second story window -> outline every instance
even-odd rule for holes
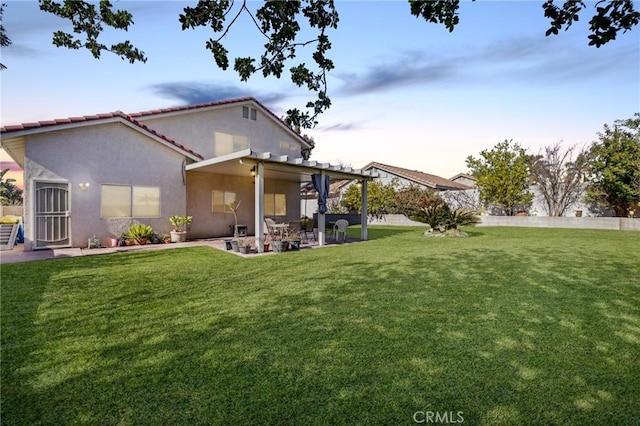
[[[301,148],[299,144],[292,142],[281,141],[280,144],[281,155],[288,155],[292,157],[301,157]]]
[[[243,118],[248,119],[255,121],[257,120],[257,111],[255,108],[251,108],[247,106],[243,106],[242,109],[242,114]]]
[[[224,155],[250,148],[249,147],[249,138],[245,136],[235,135],[219,132],[215,132],[214,139],[214,156],[218,157]]]

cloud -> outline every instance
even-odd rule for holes
[[[337,76],[343,83],[340,93],[348,96],[359,95],[368,93],[386,91],[410,85],[419,84],[437,83],[451,79],[455,73],[455,61],[432,60],[425,63],[421,63],[424,59],[424,54],[419,52],[409,52],[396,59],[380,64],[373,65],[370,70],[362,74],[338,74]]]
[[[404,52],[381,63],[373,64],[363,73],[336,74],[337,78],[342,81],[342,87],[336,91],[337,95],[350,97],[364,94],[385,92],[395,89],[420,85],[465,84],[485,84],[489,81],[520,84],[532,81],[545,84],[556,82],[564,84],[568,80],[577,80],[594,79],[613,72],[622,73],[637,72],[637,66],[640,55],[640,49],[637,45],[615,44],[598,49],[587,45],[586,42],[566,39],[555,39],[534,37],[503,40],[481,46],[468,45],[444,54],[431,54],[427,51]]]
[[[266,93],[253,90],[232,85],[196,82],[166,82],[152,85],[148,87],[157,95],[165,98],[178,100],[178,101],[187,105],[192,104],[197,104],[250,96],[255,98],[265,105],[274,104],[285,100],[288,96],[278,93]]]
[[[321,126],[316,129],[323,132],[336,131],[346,131],[357,130],[363,128],[362,123],[352,122],[348,122],[346,123],[339,123],[328,126]]]

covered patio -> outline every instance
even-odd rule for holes
[[[373,172],[337,165],[305,160],[301,158],[291,158],[287,155],[277,156],[269,152],[261,153],[247,149],[230,154],[186,165],[185,171],[194,171],[222,175],[243,177],[252,176],[254,187],[254,211],[253,218],[254,222],[255,246],[258,253],[262,253],[265,236],[265,214],[264,207],[265,179],[300,183],[313,182],[317,189],[319,196],[318,203],[319,207],[317,228],[318,232],[317,238],[318,246],[323,246],[327,243],[325,214],[326,210],[326,194],[331,179],[356,180],[361,184],[362,207],[361,218],[361,240],[367,240],[367,182],[377,176]]]

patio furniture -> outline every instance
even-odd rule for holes
[[[315,223],[314,219],[307,219],[303,228],[302,226],[301,232],[301,236],[307,240],[309,240],[309,234],[311,235],[311,239],[315,241],[317,241],[314,228],[315,224]]]
[[[340,219],[335,222],[335,223],[333,227],[333,235],[335,240],[339,242],[340,235],[342,234],[344,238],[345,243],[346,242],[347,236],[347,227],[349,226],[349,222],[345,219]]]
[[[288,230],[289,224],[281,223],[276,223],[273,219],[269,218],[265,218],[265,223],[267,230],[268,228],[268,233],[272,240],[281,239],[286,239],[288,234]]]

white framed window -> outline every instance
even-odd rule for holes
[[[264,193],[264,216],[286,216],[286,194]]]
[[[160,207],[160,187],[151,187],[120,185],[109,185],[105,184],[101,186],[101,217],[105,218],[114,217],[126,217],[155,218],[161,216]]]
[[[255,108],[251,108],[247,106],[243,106],[242,109],[242,114],[243,118],[248,119],[255,121],[257,120],[257,111]]]
[[[225,133],[221,132],[215,132],[214,137],[214,156],[220,156],[247,149],[249,148],[249,138],[245,136],[235,135]]]
[[[217,190],[212,190],[212,206],[211,211],[214,213],[232,213],[228,206],[228,204],[236,201],[236,192]]]

